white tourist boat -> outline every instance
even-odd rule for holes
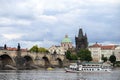
[[[66,73],[67,72],[74,72],[72,73],[76,72],[74,73],[83,72],[110,72],[111,70],[112,69],[110,64],[102,63],[83,63],[78,65],[77,63],[74,63],[70,64],[71,65],[67,68],[65,68]]]

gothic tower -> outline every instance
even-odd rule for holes
[[[75,36],[76,49],[77,52],[79,49],[86,49],[88,46],[87,36],[86,32],[84,36],[83,33],[83,32],[81,28],[79,30],[78,37]]]

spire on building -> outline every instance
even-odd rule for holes
[[[65,38],[68,38],[68,35],[66,33]]]
[[[79,30],[78,37],[81,38],[83,37],[83,32],[81,27]]]
[[[78,52],[80,48],[81,49],[86,49],[88,46],[87,36],[86,32],[84,36],[83,33],[82,28],[79,29],[78,37],[75,37],[76,49]]]

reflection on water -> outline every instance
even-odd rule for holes
[[[113,72],[102,72],[96,73],[98,72],[94,73],[96,72],[92,73],[67,73],[62,69],[56,69],[52,71],[40,70],[25,70],[21,71],[23,70],[13,71],[15,70],[11,71],[13,70],[7,71],[8,70],[4,71],[0,71],[0,80],[120,80],[120,69],[112,71]]]

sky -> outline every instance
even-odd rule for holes
[[[72,41],[73,45],[75,44],[75,36],[78,36],[78,32],[80,28],[82,28],[85,35],[86,32],[88,39],[89,44],[92,44],[96,42],[103,44],[120,44],[120,0],[0,0],[0,46],[2,46],[5,44],[10,47],[16,47],[18,43],[20,43],[22,48],[30,48],[34,45],[38,45],[40,47],[44,47],[48,48],[53,45],[60,45],[61,41],[64,37],[67,34]]]

